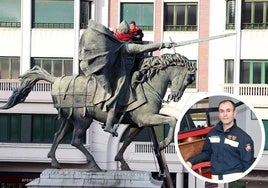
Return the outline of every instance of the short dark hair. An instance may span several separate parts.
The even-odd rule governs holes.
[[[220,102],[219,101],[218,110],[220,106],[220,105],[226,102],[230,102],[232,104],[234,111],[236,107],[234,102],[232,100],[228,99],[227,99],[225,100],[224,100]]]
[[[136,25],[136,22],[134,21],[132,21],[128,24],[131,24]]]

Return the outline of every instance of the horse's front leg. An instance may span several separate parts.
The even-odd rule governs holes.
[[[139,134],[142,129],[143,128],[133,127],[135,128],[130,128],[129,133],[128,131],[128,136],[126,138],[123,143],[123,146],[121,147],[119,151],[115,157],[115,161],[119,161],[121,164],[121,170],[125,170],[127,171],[131,170],[126,161],[125,161],[123,156],[126,149],[130,144],[137,134]]]
[[[60,165],[55,156],[55,153],[58,146],[60,142],[61,142],[65,135],[66,135],[72,131],[73,131],[73,127],[71,123],[68,120],[64,119],[58,131],[55,133],[53,143],[49,152],[47,156],[49,158],[51,158],[51,166],[56,168],[60,168]]]
[[[162,150],[168,146],[171,142],[173,140],[175,128],[177,121],[178,120],[174,117],[168,117],[170,118],[169,131],[167,136],[164,140],[159,143],[159,147],[161,151]]]
[[[149,115],[147,114],[142,120],[141,118],[141,122],[143,126],[157,126],[165,124],[168,124],[169,126],[169,131],[167,136],[164,140],[159,143],[160,150],[162,150],[168,146],[171,142],[173,138],[174,134],[175,127],[177,122],[177,119],[174,117],[170,116],[166,116],[158,114],[153,114]]]

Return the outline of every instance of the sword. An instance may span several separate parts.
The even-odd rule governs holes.
[[[227,33],[229,34],[225,34],[213,36],[201,38],[191,40],[179,42],[177,43],[172,42],[172,46],[173,48],[176,47],[187,45],[191,44],[198,43],[206,41],[218,39],[227,37],[237,34],[235,33]]]
[[[176,54],[176,50],[174,45],[173,44],[174,44],[171,37],[169,37],[171,44],[172,42],[172,48],[174,52],[174,54]]]

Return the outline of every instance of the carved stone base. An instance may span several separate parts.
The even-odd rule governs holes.
[[[96,188],[107,187],[113,187],[142,188],[140,187],[147,188],[160,188],[164,182],[153,179],[150,172],[140,171],[117,171],[95,172],[90,172],[85,169],[46,169],[41,173],[40,177],[25,185],[30,188],[51,187],[57,188],[62,187],[86,187],[90,188],[92,187]]]

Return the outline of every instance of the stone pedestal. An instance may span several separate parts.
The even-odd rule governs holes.
[[[52,187],[56,188],[63,187],[86,187],[90,188],[92,187],[96,188],[107,187],[111,187],[142,188],[140,187],[147,188],[160,188],[164,182],[153,179],[150,172],[140,171],[117,171],[95,172],[90,172],[85,169],[46,169],[41,173],[40,177],[25,185],[29,188]]]

